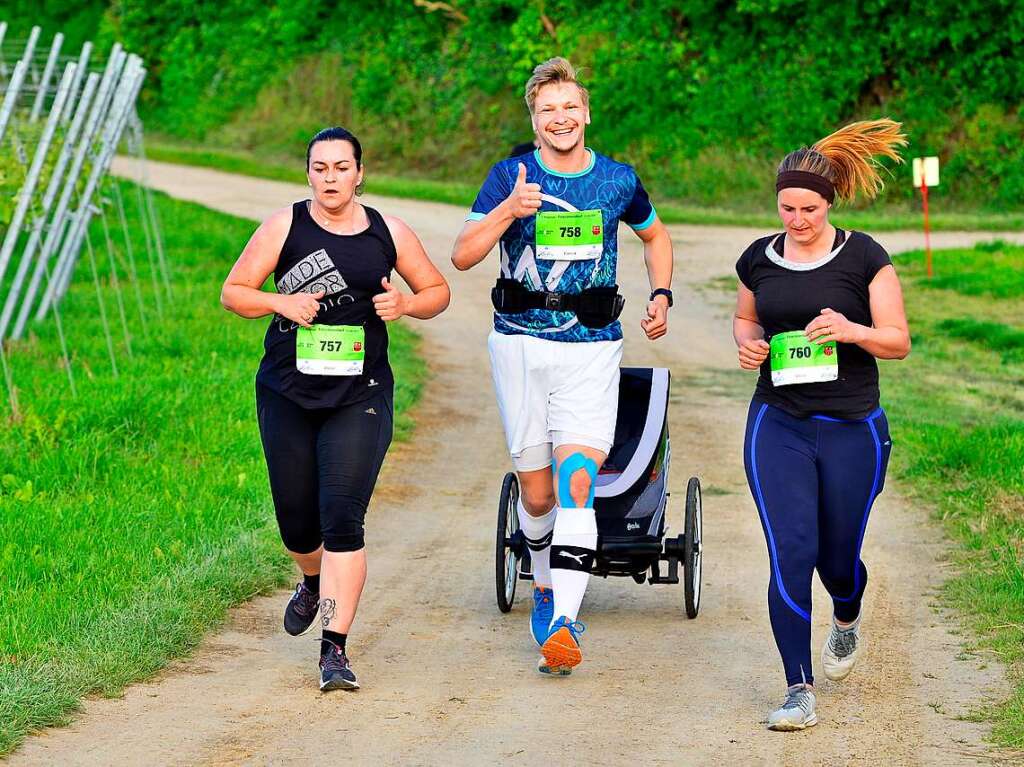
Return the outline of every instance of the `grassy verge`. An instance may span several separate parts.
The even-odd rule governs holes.
[[[133,230],[142,312],[132,283],[127,280],[123,251],[118,252],[132,356],[122,334],[106,252],[97,251],[103,299],[111,321],[119,376],[113,374],[87,256],[79,265],[74,283],[61,308],[78,396],[72,396],[53,319],[33,326],[28,339],[7,346],[7,360],[17,392],[17,412],[13,416],[6,388],[0,383],[0,660],[0,755],[11,751],[30,730],[66,721],[84,695],[113,695],[194,647],[234,604],[283,584],[292,569],[278,542],[254,413],[253,379],[266,321],[246,322],[224,312],[218,301],[219,285],[254,224],[158,195],[156,201],[165,232],[173,298],[163,296],[158,314],[155,287],[147,269],[144,233]],[[398,439],[409,433],[409,413],[426,373],[413,333],[392,325]],[[93,224],[92,242],[103,242],[102,228]],[[124,186],[130,211],[135,190]]]
[[[975,651],[1006,663],[1013,689],[1010,699],[975,715],[994,723],[994,739],[999,745],[1024,750],[1024,320],[1024,248],[993,241],[970,248],[935,251],[936,276],[928,279],[922,251],[903,253],[893,257],[902,280],[914,347],[906,361],[880,363],[882,399],[889,413],[894,445],[890,473],[901,481],[901,490],[929,507],[957,546],[952,550],[957,572],[945,585],[945,603],[966,616],[975,633]],[[736,376],[722,375],[706,384],[728,395],[736,393]],[[710,280],[706,289],[735,292],[735,276]],[[749,377],[738,396],[749,396]]]
[[[297,183],[306,183],[301,160],[277,157],[261,157],[253,153],[193,147],[165,142],[151,142],[147,147],[148,157],[153,160],[206,167],[258,177]],[[372,171],[367,174],[366,189],[369,194],[447,203],[469,208],[478,192],[478,185],[436,180],[375,175]],[[688,206],[656,198],[655,203],[662,221],[671,224],[741,226],[769,229],[778,228],[778,219],[771,210],[732,210]],[[838,209],[833,216],[834,223],[849,229],[884,231],[921,228],[923,224],[921,213],[906,207],[875,207],[866,210]],[[969,211],[932,213],[931,224],[934,230],[984,231],[1024,231],[1024,210],[1014,213],[996,213]]]
[[[948,250],[936,253],[937,277],[927,279],[922,252],[902,253],[896,260],[905,288],[907,309],[914,340],[913,352],[904,362],[883,364],[883,396],[892,416],[896,445],[893,454],[897,475],[915,496],[935,507],[935,513],[959,547],[955,554],[957,574],[945,585],[947,603],[967,615],[977,634],[977,649],[1006,663],[1014,689],[1010,700],[978,715],[995,721],[994,739],[1002,745],[1024,750],[1024,321],[1024,248],[989,242],[971,249]]]

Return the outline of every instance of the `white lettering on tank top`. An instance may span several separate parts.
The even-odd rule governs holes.
[[[321,312],[345,303],[352,303],[356,300],[349,294],[341,295],[348,285],[323,248],[308,255],[296,264],[276,283],[277,291],[283,294],[294,294],[300,292],[311,294],[322,291],[325,295],[320,302]],[[274,314],[280,332],[285,333],[294,331],[299,325],[284,317]]]
[[[347,284],[324,249],[320,249],[308,255],[293,266],[276,284],[279,293],[292,294],[299,292],[312,293],[323,291],[327,296],[339,293],[347,288]]]

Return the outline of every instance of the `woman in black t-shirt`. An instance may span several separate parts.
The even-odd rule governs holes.
[[[747,478],[764,529],[771,565],[768,599],[772,629],[783,661],[788,687],[785,703],[768,715],[769,729],[800,730],[817,723],[810,650],[812,577],[815,569],[833,600],[832,628],[820,654],[824,673],[831,680],[845,679],[864,645],[860,633],[861,602],[868,573],[859,555],[871,505],[882,489],[891,445],[885,413],[879,405],[877,358],[901,359],[909,353],[910,342],[899,281],[886,251],[866,234],[839,230],[828,221],[834,199],[851,200],[857,192],[873,197],[882,186],[876,155],[901,161],[896,149],[907,144],[899,123],[887,119],[850,124],[812,146],[788,154],[779,166],[776,183],[778,211],[786,231],[756,240],[741,256],[735,267],[740,281],[733,327],[741,368],[760,372],[748,415],[744,454]]]
[[[284,627],[292,635],[304,634],[321,615],[320,690],[359,688],[346,654],[346,642],[367,574],[363,528],[366,509],[393,432],[393,378],[388,358],[387,322],[406,316],[429,319],[445,309],[449,300],[448,284],[430,261],[416,235],[404,222],[356,202],[363,183],[362,149],[356,137],[340,127],[317,132],[307,147],[307,176],[314,195],[271,214],[254,233],[224,283],[221,299],[226,308],[248,319],[273,315],[264,339],[265,353],[256,378],[257,414],[278,524],[284,545],[304,574],[285,610]],[[405,295],[390,283],[393,268],[413,291]],[[272,273],[277,293],[260,290]]]

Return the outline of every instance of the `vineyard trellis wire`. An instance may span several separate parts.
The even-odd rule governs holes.
[[[60,342],[61,360],[72,396],[77,396],[73,355],[69,353],[61,307],[80,261],[89,269],[112,374],[119,376],[118,349],[131,358],[133,352],[125,293],[130,290],[137,305],[138,331],[146,337],[148,310],[140,282],[148,277],[147,293],[159,322],[172,292],[161,222],[146,179],[143,125],[134,107],[147,73],[141,58],[114,43],[103,65],[92,67],[94,46],[88,41],[75,53],[64,52],[64,36],[58,31],[45,46],[41,27],[32,27],[26,39],[11,39],[7,22],[0,21],[0,232],[0,369],[11,415],[19,416],[18,390],[9,357],[33,323],[53,322]],[[137,159],[138,176],[125,188],[108,174],[118,147]],[[113,294],[121,339],[116,342],[105,302]],[[89,223],[98,218],[103,239],[94,244]],[[142,230],[144,248],[132,243],[132,224]]]

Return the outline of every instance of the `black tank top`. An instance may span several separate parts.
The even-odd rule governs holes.
[[[306,408],[332,408],[357,402],[385,393],[390,397],[393,393],[393,376],[388,359],[388,335],[385,322],[376,315],[372,301],[373,296],[382,292],[381,279],[390,276],[397,259],[395,244],[381,214],[372,208],[364,206],[369,222],[369,228],[353,235],[339,235],[329,232],[314,221],[306,200],[293,203],[291,227],[282,249],[274,275],[277,291],[284,294],[325,292],[314,323],[326,325],[362,325],[365,333],[365,353],[363,373],[357,376],[307,375],[296,370],[295,340],[297,324],[275,313],[265,335],[265,352],[256,377],[257,381]]]

